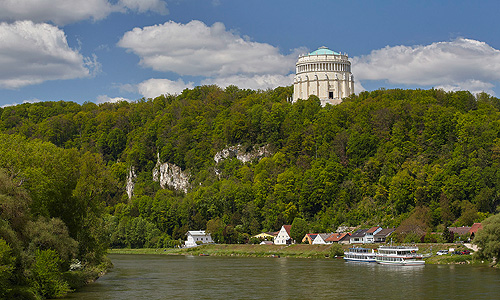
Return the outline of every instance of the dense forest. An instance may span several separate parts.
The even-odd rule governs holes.
[[[424,232],[441,231],[448,225],[461,226],[480,221],[498,212],[500,200],[500,100],[483,93],[475,96],[466,91],[446,92],[439,90],[378,90],[351,96],[338,105],[322,107],[316,96],[290,104],[292,86],[263,91],[244,90],[234,87],[201,86],[185,90],[179,95],[167,95],[130,102],[108,103],[38,102],[0,108],[0,296],[30,294],[46,297],[57,296],[69,290],[76,279],[65,275],[70,268],[95,266],[102,263],[106,247],[171,247],[179,244],[187,230],[209,229],[217,241],[228,243],[246,243],[249,237],[262,231],[274,231],[298,218],[306,221],[310,232],[331,232],[341,225],[395,227],[403,224]],[[153,180],[153,171],[158,159],[180,167],[190,175],[188,191],[161,188],[159,183]],[[266,154],[247,163],[233,157],[216,161],[213,156],[233,145],[249,153],[264,146]],[[131,167],[136,173],[133,195],[130,199],[125,191]]]

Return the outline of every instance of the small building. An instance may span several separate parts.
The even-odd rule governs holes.
[[[200,244],[206,244],[213,243],[210,233],[206,233],[205,231],[189,231],[185,234],[187,235],[187,239],[185,242],[185,247],[189,248],[190,247],[195,247],[199,245]]]
[[[328,244],[335,243],[345,244],[349,243],[350,238],[350,234],[348,233],[332,233],[326,240],[325,238],[325,242]]]
[[[269,240],[273,240],[277,232],[276,233],[270,232],[265,232],[258,234],[252,237],[256,238],[269,241]]]
[[[278,245],[282,245],[291,244],[293,243],[293,238],[292,240],[290,232],[291,228],[291,225],[283,225],[278,233],[279,234],[275,237],[274,238],[274,244]]]
[[[350,238],[350,242],[351,244],[358,243],[364,243],[364,238],[366,234],[366,231],[368,231],[368,229],[360,229],[351,234]]]
[[[260,242],[260,245],[272,245],[275,244],[271,241],[267,241],[263,240],[265,241]]]
[[[470,231],[469,229],[470,239],[472,240],[477,232],[478,232],[478,230],[482,229],[482,224],[480,223],[474,223],[471,227]]]
[[[463,226],[461,227],[448,227],[448,230],[454,234],[454,236],[463,236],[469,234],[469,232],[471,229],[471,227],[467,226]]]
[[[333,233],[318,233],[316,237],[312,243],[313,244],[327,244],[326,239]]]
[[[374,243],[375,240],[374,235],[381,231],[382,229],[381,227],[377,226],[367,229],[362,229],[358,230],[351,235],[350,238],[350,243],[364,243],[362,244],[370,243]]]
[[[379,231],[375,234],[374,235],[374,242],[377,243],[384,243],[386,242],[388,237],[395,231],[395,228],[387,228]]]
[[[312,244],[314,240],[318,234],[314,233],[309,233],[307,234],[306,234],[302,240],[302,243],[306,243],[307,242],[308,244]]]
[[[376,226],[371,228],[366,232],[365,239],[365,243],[374,243],[374,235],[382,230],[382,227]]]

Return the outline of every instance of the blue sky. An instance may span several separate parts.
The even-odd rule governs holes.
[[[294,65],[298,56],[322,46],[349,54],[356,83],[356,92],[383,88],[442,88],[446,90],[469,90],[474,93],[485,91],[500,98],[500,1],[377,1],[213,0],[1,0],[0,8],[0,106],[29,102],[66,100],[81,103],[141,99],[169,93],[174,94],[201,84],[236,85],[241,88],[264,89],[293,84]]]

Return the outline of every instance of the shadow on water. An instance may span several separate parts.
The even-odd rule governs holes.
[[[105,299],[279,299],[461,299],[497,299],[500,291],[500,274],[498,270],[483,267],[430,265],[415,267],[389,266],[370,263],[347,263],[339,259],[252,258],[142,255],[109,255],[115,266],[107,275],[76,293],[69,295],[68,299],[100,300]]]

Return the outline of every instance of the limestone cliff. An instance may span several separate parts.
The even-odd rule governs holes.
[[[237,145],[235,146],[231,146],[226,148],[215,154],[214,159],[217,165],[222,160],[235,157],[243,163],[250,162],[258,158],[264,157],[269,154],[268,147],[267,145],[262,146],[250,151],[245,151],[241,145]]]
[[[132,165],[129,169],[127,176],[126,186],[126,190],[129,200],[132,198],[134,189],[136,176],[134,167]]]
[[[189,180],[190,176],[188,172],[183,172],[180,167],[170,163],[161,163],[158,155],[158,159],[156,164],[153,170],[153,180],[160,183],[160,186],[164,189],[168,187],[177,190],[181,190],[186,193],[188,189],[189,185]]]

